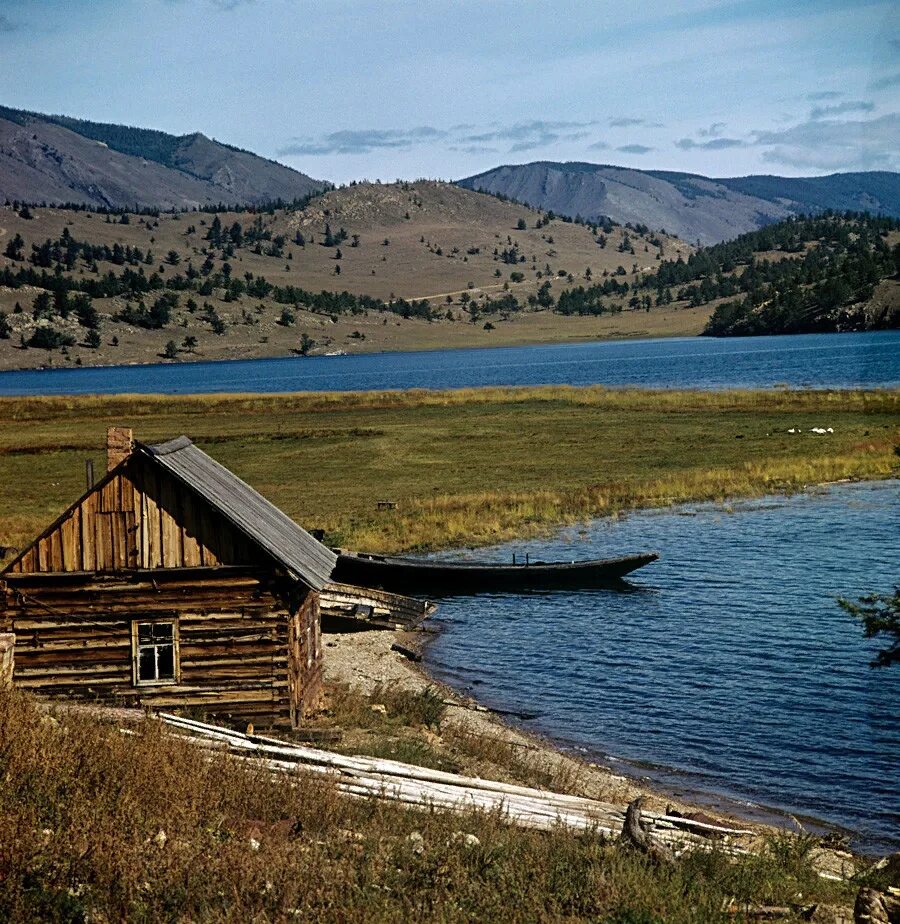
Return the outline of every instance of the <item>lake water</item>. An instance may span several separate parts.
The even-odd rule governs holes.
[[[713,389],[786,385],[793,387],[867,387],[900,385],[900,330],[852,334],[826,334],[719,339],[687,338],[398,353],[363,354],[334,357],[299,357],[218,362],[54,369],[0,373],[0,395],[150,393],[278,392],[364,390],[554,384]]]
[[[857,846],[870,849],[900,849],[900,668],[870,669],[877,642],[864,639],[860,625],[837,606],[833,597],[892,591],[900,576],[900,481],[840,486],[724,507],[703,505],[635,515],[564,530],[552,540],[503,545],[467,555],[509,561],[513,551],[537,558],[567,560],[657,549],[662,559],[631,576],[632,591],[559,592],[447,598],[433,619],[444,630],[428,648],[426,659],[434,676],[474,694],[487,705],[539,714],[527,726],[579,748],[625,773],[650,778],[673,792],[754,807],[771,807],[849,829]]]

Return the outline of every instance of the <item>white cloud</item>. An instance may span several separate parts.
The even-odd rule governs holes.
[[[900,114],[891,113],[872,120],[850,121],[810,120],[783,130],[755,132],[755,144],[768,148],[762,154],[764,161],[806,170],[810,169],[832,171],[861,170],[897,170],[900,166],[900,153],[895,142],[900,135]]]
[[[810,114],[810,118],[814,120],[829,118],[838,115],[854,112],[871,112],[875,108],[873,103],[869,101],[855,100],[853,101],[846,101],[832,105],[821,106],[813,108]]]

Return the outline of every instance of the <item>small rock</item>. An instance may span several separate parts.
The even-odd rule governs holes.
[[[249,837],[249,844],[251,851],[258,851],[262,843],[254,837]]]
[[[161,828],[157,833],[152,840],[157,847],[162,848],[166,845],[168,838],[165,831]]]
[[[424,839],[423,835],[417,831],[413,831],[406,839],[410,846],[413,853],[420,856],[425,850]]]
[[[371,704],[369,709],[373,712],[383,715],[387,716],[387,707],[383,704]]]
[[[854,907],[854,920],[862,924],[889,924],[888,912],[881,894],[875,889],[863,885],[858,892]]]
[[[473,834],[461,831],[457,831],[452,834],[450,839],[452,843],[457,843],[461,842],[465,846],[470,848],[480,846],[481,842],[479,838]]]

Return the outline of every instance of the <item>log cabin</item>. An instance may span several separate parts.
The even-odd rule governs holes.
[[[234,721],[295,727],[316,704],[321,690],[323,661],[319,596],[335,565],[336,555],[243,481],[182,436],[157,446],[135,443],[128,428],[111,428],[107,438],[108,472],[0,572],[0,632],[14,633],[13,682],[41,695],[165,709],[186,707]]]

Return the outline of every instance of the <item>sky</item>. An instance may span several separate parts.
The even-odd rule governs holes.
[[[462,178],[497,166],[539,160],[578,161],[726,176],[766,173],[801,176],[858,170],[900,170],[900,5],[894,0],[673,0],[667,3],[628,3],[593,0],[189,0],[0,0],[0,103],[13,107],[155,128],[180,135],[196,131],[285,163],[314,177],[340,183],[363,179]]]

